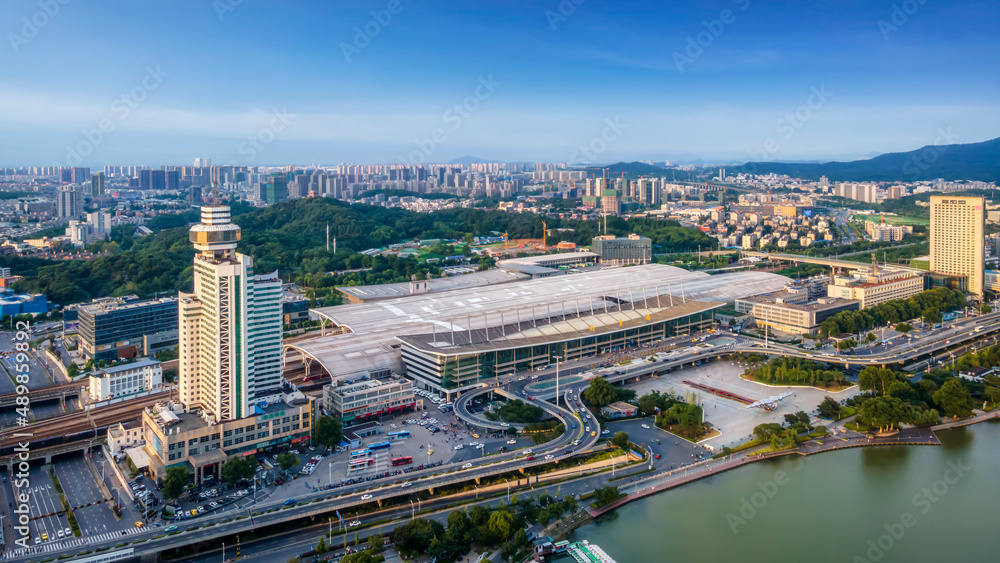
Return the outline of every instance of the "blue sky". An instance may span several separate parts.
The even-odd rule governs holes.
[[[633,159],[734,161],[856,158],[943,142],[976,142],[1000,136],[1000,72],[999,7],[993,2],[843,0],[816,2],[744,0],[643,2],[586,0],[437,2],[432,0],[350,1],[177,0],[154,2],[59,0],[8,0],[0,4],[0,166],[64,164],[77,156],[85,164],[188,164],[196,157],[249,165],[366,163],[417,160],[443,162],[466,155],[499,160],[612,162]]]

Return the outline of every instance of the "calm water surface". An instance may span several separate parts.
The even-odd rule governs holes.
[[[835,563],[877,561],[881,563],[908,562],[981,563],[1000,560],[1000,423],[991,422],[938,433],[943,445],[859,448],[807,457],[762,462],[633,503],[576,531],[569,541],[589,540],[602,548],[620,563],[671,562],[786,562]],[[568,556],[555,560],[561,563],[572,561]]]

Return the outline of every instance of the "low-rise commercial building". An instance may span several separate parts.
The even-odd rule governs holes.
[[[770,300],[766,297],[761,297],[754,305],[752,313],[759,328],[768,327],[774,330],[790,334],[814,334],[818,332],[822,322],[828,318],[842,311],[851,310],[860,310],[860,302],[855,300],[848,300],[826,297],[811,303],[786,303],[780,297],[776,300]]]
[[[316,401],[299,393],[285,396],[285,401],[269,404],[261,403],[254,405],[252,415],[243,418],[209,423],[196,411],[186,412],[182,405],[174,403],[161,404],[144,410],[142,419],[145,444],[143,451],[148,457],[148,469],[154,481],[161,482],[169,467],[183,467],[192,474],[194,484],[201,484],[209,473],[220,480],[222,466],[231,455],[249,456],[269,451],[277,447],[309,441],[315,415]]]
[[[607,235],[595,237],[592,242],[592,251],[600,256],[601,262],[616,265],[622,265],[649,264],[652,260],[652,247],[650,239],[631,233],[628,237],[619,238],[611,235]]]
[[[873,272],[869,270],[859,270],[853,277],[839,276],[834,277],[834,283],[827,288],[827,296],[845,299],[851,299],[859,301],[862,309],[866,309],[891,300],[906,299],[923,291],[925,283],[923,276],[918,275],[908,271],[891,271]]]
[[[136,362],[103,368],[90,376],[89,387],[90,402],[99,402],[162,389],[162,369],[159,361],[147,357]]]
[[[336,382],[324,386],[322,407],[325,411],[338,418],[345,423],[351,423],[369,420],[386,415],[412,411],[418,407],[413,388],[413,382],[394,374],[388,377],[374,378],[365,377],[361,380],[350,382]]]

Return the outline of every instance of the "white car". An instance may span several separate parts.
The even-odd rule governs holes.
[[[525,455],[530,455],[532,454],[532,450],[531,449],[527,449],[522,452]]]
[[[461,469],[470,469],[474,466],[473,465],[472,463],[467,463],[463,465],[462,464]]]
[[[464,445],[462,444],[456,444],[453,449],[456,451],[464,448]]]
[[[366,495],[362,495],[361,500],[365,501],[368,500],[370,500],[374,497],[370,494],[364,494]]]
[[[408,481],[406,481],[400,486],[404,488],[411,487],[412,485],[412,483]]]
[[[470,447],[477,447],[481,444],[477,441],[474,441],[469,444]]]
[[[551,455],[547,455],[543,458],[546,460],[550,460],[554,458],[554,456],[550,454]]]
[[[485,448],[485,444],[481,444],[481,443],[474,446],[478,449],[483,449]]]
[[[500,425],[501,427],[508,428],[509,426],[509,424],[505,422],[501,422]]]
[[[641,427],[645,429],[650,429],[650,426],[647,424],[642,424]]]
[[[517,443],[516,439],[511,439],[506,442],[509,445],[513,445]]]

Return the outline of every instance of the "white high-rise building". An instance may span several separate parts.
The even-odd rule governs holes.
[[[230,208],[226,206],[206,206],[201,208],[201,222],[190,229],[190,238],[197,252],[194,261],[194,292],[180,293],[179,320],[179,381],[181,400],[188,410],[200,409],[204,418],[210,422],[240,419],[255,414],[255,407],[263,402],[272,403],[282,399],[282,334],[281,282],[276,273],[254,275],[252,257],[235,252],[240,236],[240,227],[230,222]]]

